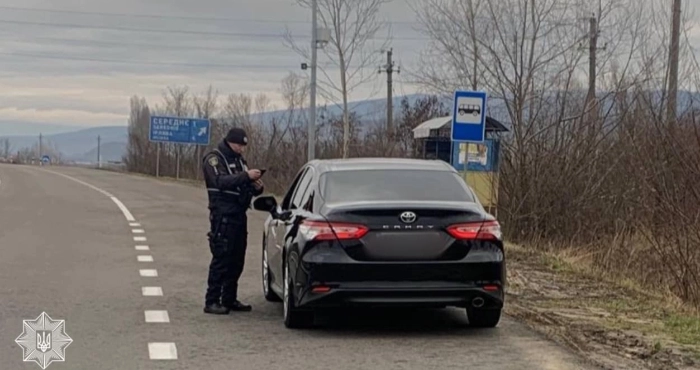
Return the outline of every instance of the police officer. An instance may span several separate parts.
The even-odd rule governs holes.
[[[210,219],[209,243],[212,256],[209,272],[204,311],[206,313],[224,315],[232,311],[249,311],[253,308],[237,299],[238,281],[243,271],[247,242],[247,217],[246,212],[250,207],[252,198],[261,194],[264,188],[261,178],[261,171],[256,169],[248,169],[246,162],[242,155],[248,142],[246,132],[240,128],[232,128],[216,149],[204,155],[203,171],[209,199]]]

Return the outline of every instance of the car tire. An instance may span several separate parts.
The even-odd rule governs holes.
[[[269,262],[267,257],[266,244],[266,238],[263,234],[263,238],[262,265],[262,284],[263,294],[266,300],[272,302],[282,302],[281,298],[277,295],[271,287],[271,278],[269,266]]]
[[[314,317],[313,311],[299,309],[294,306],[294,300],[293,281],[289,273],[289,263],[287,262],[284,267],[284,280],[285,282],[284,287],[283,302],[284,306],[283,310],[284,314],[284,323],[287,328],[294,329],[298,329],[307,328],[313,325]]]
[[[491,328],[496,327],[500,320],[501,314],[502,309],[488,309],[466,308],[469,324],[471,327],[480,328]]]

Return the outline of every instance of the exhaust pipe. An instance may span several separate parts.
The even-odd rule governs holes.
[[[484,299],[480,297],[474,297],[472,301],[472,305],[474,308],[478,308],[482,307],[485,303]]]

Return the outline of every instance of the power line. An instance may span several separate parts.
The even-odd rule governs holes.
[[[164,29],[150,29],[126,27],[100,26],[76,24],[25,21],[5,20],[0,20],[0,23],[24,25],[29,25],[49,27],[88,29],[97,29],[118,31],[131,32],[159,33],[174,34],[188,34],[195,35],[218,36],[246,37],[253,38],[259,37],[262,38],[282,38],[283,34],[250,33],[236,32],[223,32],[201,31],[186,30]],[[390,39],[397,40],[417,41],[424,40],[430,40],[430,38],[420,37],[415,38],[407,37],[390,37]],[[304,35],[301,36],[295,35],[294,38],[310,38],[310,36]],[[384,39],[380,37],[374,37],[373,39]]]
[[[79,44],[87,44],[109,46],[125,46],[137,48],[162,49],[202,50],[219,51],[229,51],[233,52],[240,51],[250,51],[275,54],[280,54],[280,50],[244,47],[231,47],[227,48],[192,45],[153,44],[112,41],[84,40],[85,39],[72,39],[45,37],[32,37],[28,40],[17,39],[16,35],[11,37],[0,37],[0,39],[11,39],[15,41],[37,44],[41,44],[34,41],[39,41],[43,40],[52,43]]]
[[[238,64],[216,64],[194,63],[153,62],[147,61],[123,60],[114,59],[92,58],[38,54],[18,52],[0,52],[0,55],[13,57],[11,56],[45,59],[64,60],[111,63],[144,65],[163,66],[198,67],[215,68],[222,68],[229,69],[233,68],[242,69],[270,69],[285,70],[297,67],[292,64],[286,65],[270,65],[252,64],[248,65]],[[331,68],[325,65],[324,68]],[[364,67],[368,69],[371,67]]]
[[[45,13],[70,14],[115,17],[125,17],[151,19],[177,19],[182,20],[205,21],[209,22],[213,21],[230,22],[265,23],[276,24],[308,24],[311,20],[282,20],[276,19],[242,18],[214,17],[183,16],[171,15],[136,14],[130,13],[118,13],[96,12],[66,10],[50,9],[28,8],[5,6],[0,6],[0,9],[15,11],[38,12]],[[389,23],[396,24],[416,24],[416,21],[389,21]]]

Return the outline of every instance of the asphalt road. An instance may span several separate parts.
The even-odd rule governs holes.
[[[292,370],[333,369],[531,369],[546,370],[591,369],[566,350],[543,339],[512,319],[504,318],[496,329],[480,330],[468,328],[464,311],[453,309],[429,311],[368,311],[346,312],[326,317],[320,327],[304,331],[287,330],[283,325],[281,304],[266,302],[261,294],[260,271],[262,213],[250,211],[248,261],[240,286],[240,298],[254,306],[253,312],[218,316],[202,314],[203,298],[210,255],[206,241],[208,217],[204,189],[173,182],[87,169],[0,165],[0,369],[38,369],[36,364],[22,362],[22,350],[15,340],[22,332],[22,321],[37,318],[43,311],[55,320],[65,320],[65,331],[74,341],[67,347],[65,362],[54,362],[48,369],[228,369]],[[166,311],[168,322],[146,322],[145,311]],[[143,287],[161,287],[162,296],[144,296]],[[140,270],[157,270],[157,276],[140,276]],[[176,359],[160,360],[151,357],[176,355]],[[139,261],[138,256],[152,256],[153,262]],[[154,319],[163,319],[163,312],[154,312]],[[126,219],[130,214],[134,219],[134,226]],[[159,348],[149,343],[165,343]]]

